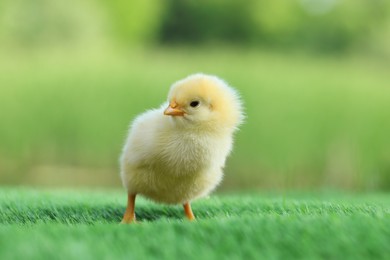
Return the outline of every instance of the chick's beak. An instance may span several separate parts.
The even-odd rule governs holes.
[[[164,115],[177,116],[184,116],[185,112],[179,107],[178,107],[176,103],[173,102],[172,101],[166,109],[165,108]]]

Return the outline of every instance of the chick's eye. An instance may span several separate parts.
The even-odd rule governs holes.
[[[198,101],[192,101],[190,104],[190,106],[195,108],[195,107],[199,106],[200,102]]]

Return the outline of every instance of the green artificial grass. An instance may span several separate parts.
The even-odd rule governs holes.
[[[193,203],[193,210],[198,219],[194,222],[187,221],[180,206],[159,205],[138,197],[136,211],[138,223],[129,225],[118,225],[125,208],[125,192],[109,191],[41,191],[29,189],[3,188],[0,192],[0,259],[147,259],[151,258],[166,259],[286,259],[294,258],[315,259],[386,259],[390,254],[390,194],[375,194],[359,195],[336,193],[305,193],[221,195],[199,200]]]

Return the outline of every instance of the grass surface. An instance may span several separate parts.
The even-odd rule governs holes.
[[[164,49],[127,52],[98,51],[75,53],[58,53],[48,50],[27,55],[3,54],[0,63],[0,180],[4,183],[14,183],[67,186],[104,185],[119,186],[117,163],[129,122],[138,114],[150,108],[157,107],[165,100],[169,87],[174,81],[198,71],[219,75],[237,88],[243,97],[248,119],[238,134],[234,153],[228,161],[227,174],[222,188],[263,187],[274,188],[331,186],[353,189],[385,189],[390,187],[390,119],[389,61],[352,56],[336,57],[313,57],[294,54],[265,52],[249,50],[203,48],[205,49]]]
[[[193,209],[197,219],[196,223],[185,221],[181,207],[158,205],[141,198],[137,199],[136,213],[140,223],[129,225],[118,225],[124,211],[125,199],[124,192],[94,191],[90,192],[58,191],[40,191],[28,189],[4,188],[0,190],[0,259],[144,259],[148,257],[168,259],[222,259],[222,257],[252,259],[266,258],[273,259],[305,258],[310,259],[320,258],[333,259],[386,259],[390,253],[390,196],[386,194],[355,195],[332,193],[314,193],[247,195],[243,194],[214,196],[193,203]]]

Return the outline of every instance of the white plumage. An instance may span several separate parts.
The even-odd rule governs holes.
[[[121,158],[121,175],[123,184],[127,189],[129,196],[139,194],[158,202],[173,204],[185,204],[195,199],[206,195],[212,191],[222,180],[225,161],[232,148],[234,132],[242,121],[243,115],[241,102],[237,93],[223,81],[217,77],[201,74],[195,74],[173,84],[170,90],[167,103],[159,108],[148,111],[138,116],[132,123]],[[131,215],[127,221],[125,213],[124,222],[133,222]],[[130,214],[135,214],[133,210]]]

